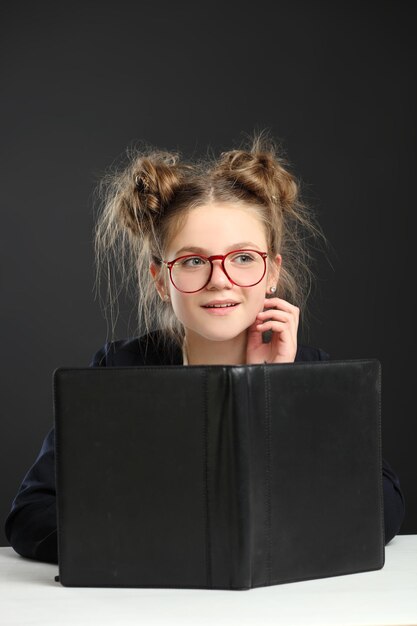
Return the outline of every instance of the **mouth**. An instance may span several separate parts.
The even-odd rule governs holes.
[[[237,309],[240,303],[224,303],[220,304],[216,304],[202,305],[202,307],[209,315],[214,316],[229,316],[233,311]]]
[[[239,303],[235,303],[229,302],[231,303],[218,303],[212,304],[202,305],[202,308],[213,309],[219,309],[230,308],[235,307],[239,305]]]

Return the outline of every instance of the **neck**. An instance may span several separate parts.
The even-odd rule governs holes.
[[[216,364],[231,365],[246,364],[246,353],[247,331],[242,332],[239,336],[223,341],[215,341],[207,339],[191,331],[186,330],[185,335],[185,347],[189,365],[212,365]]]

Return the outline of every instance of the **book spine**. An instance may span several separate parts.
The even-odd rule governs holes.
[[[243,368],[235,367],[207,368],[206,389],[206,467],[207,501],[208,521],[207,525],[211,580],[209,585],[213,588],[234,589],[247,589],[251,587],[250,506],[249,498],[250,492],[250,440],[246,377]]]
[[[271,584],[272,527],[271,506],[271,467],[272,449],[270,383],[268,366],[255,365],[246,369],[246,408],[248,436],[250,444],[248,448],[248,466],[250,470],[248,480],[248,501],[250,505],[249,515],[250,523],[250,539],[251,587],[257,587]]]

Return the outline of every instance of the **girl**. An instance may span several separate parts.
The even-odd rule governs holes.
[[[329,355],[321,349],[297,344],[297,334],[300,318],[304,313],[311,275],[308,262],[310,257],[304,243],[308,236],[323,236],[319,227],[299,198],[297,182],[273,142],[261,135],[254,137],[248,148],[224,152],[216,159],[184,164],[176,154],[155,150],[134,154],[125,170],[105,178],[101,189],[104,195],[103,209],[97,220],[95,246],[99,286],[101,268],[105,269],[109,278],[113,276],[112,265],[120,273],[122,285],[135,287],[139,324],[146,332],[136,338],[109,342],[95,354],[90,366],[116,366],[168,364],[242,364],[275,363],[328,359]],[[23,556],[57,563],[57,542],[54,461],[54,429],[47,436],[38,457],[23,481],[6,522],[6,536],[16,551]],[[404,504],[398,479],[385,461],[383,465],[386,544],[398,531],[404,517]],[[115,298],[110,288],[109,299],[111,308]]]

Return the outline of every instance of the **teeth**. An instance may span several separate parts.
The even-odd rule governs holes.
[[[216,304],[214,305],[208,305],[207,308],[223,308],[232,306],[236,306],[233,304]]]

